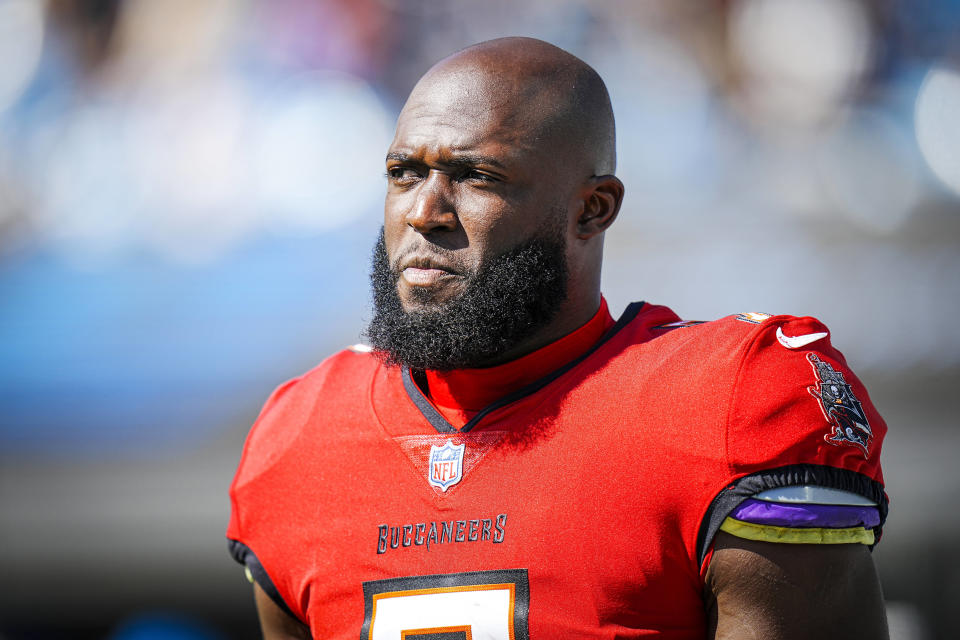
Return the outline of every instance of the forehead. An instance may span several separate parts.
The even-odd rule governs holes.
[[[398,118],[396,132],[391,151],[421,152],[427,154],[438,154],[477,151],[495,152],[507,159],[519,160],[538,151],[535,129],[537,125],[536,118],[526,112],[518,93],[476,74],[460,73],[425,79],[415,88]]]

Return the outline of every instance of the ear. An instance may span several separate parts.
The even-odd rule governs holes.
[[[584,186],[582,195],[583,201],[583,209],[577,219],[577,236],[582,239],[587,239],[602,233],[614,222],[620,209],[624,194],[624,184],[614,175],[591,176]]]

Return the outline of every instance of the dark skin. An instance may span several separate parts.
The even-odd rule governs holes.
[[[384,231],[389,260],[403,271],[397,288],[405,310],[441,305],[464,290],[464,275],[488,259],[557,224],[566,236],[569,279],[567,298],[554,320],[511,350],[482,365],[491,366],[523,356],[581,327],[599,308],[603,234],[615,220],[625,191],[614,172],[612,115],[601,82],[583,62],[549,44],[525,38],[507,38],[474,46],[440,62],[418,82],[400,115],[386,161],[388,188],[385,205]],[[789,640],[843,638],[887,638],[886,618],[878,578],[868,549],[862,545],[799,545],[753,542],[719,532],[704,584],[704,606],[708,623],[707,638]],[[282,611],[259,587],[255,587],[257,606],[266,640],[311,638],[308,628]]]
[[[708,621],[708,638],[738,640],[757,638],[774,640],[856,638],[885,639],[889,637],[882,594],[878,577],[869,549],[862,544],[808,545],[749,541],[719,531],[714,541],[714,554],[706,575],[704,594]]]
[[[254,596],[264,640],[308,640],[312,638],[309,628],[300,621],[288,614],[275,603],[258,584],[254,583]]]
[[[542,55],[529,60],[510,56],[508,51],[481,50],[452,57],[431,70],[415,87],[400,116],[386,162],[388,180],[384,232],[389,259],[402,273],[397,289],[406,310],[438,305],[464,291],[464,275],[488,259],[553,226],[561,225],[567,237],[567,258],[570,274],[568,297],[554,320],[535,335],[481,367],[506,362],[560,338],[585,323],[599,307],[603,234],[618,214],[624,187],[616,177],[602,173],[606,163],[589,153],[568,154],[565,122],[553,122],[548,128],[530,111],[528,102],[519,103],[512,98],[525,78],[524,62],[542,66],[546,77],[557,62]]]

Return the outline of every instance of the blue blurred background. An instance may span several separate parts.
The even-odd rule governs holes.
[[[672,305],[683,317],[705,320],[744,310],[817,315],[826,322],[892,427],[884,457],[892,514],[876,557],[888,602],[894,639],[959,638],[960,564],[953,550],[959,530],[960,373],[960,15],[958,0],[552,0],[467,2],[462,0],[0,0],[0,568],[0,638],[259,638],[248,584],[226,552],[227,489],[246,431],[271,388],[357,338],[368,309],[366,262],[382,216],[383,158],[398,110],[417,77],[437,59],[473,42],[504,35],[530,35],[551,41],[593,64],[609,84],[618,123],[619,174],[628,188],[624,209],[608,239],[604,290],[615,313],[636,298]]]

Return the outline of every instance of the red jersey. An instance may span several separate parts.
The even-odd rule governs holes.
[[[702,598],[704,569],[713,536],[730,513],[746,499],[779,486],[816,485],[860,494],[887,512],[878,457],[886,427],[841,354],[830,345],[827,329],[815,319],[747,314],[699,324],[683,323],[667,308],[637,302],[587,353],[474,413],[458,430],[424,395],[416,372],[384,365],[370,353],[343,351],[274,392],[250,433],[231,492],[232,512],[227,534],[235,557],[249,566],[260,585],[319,638],[577,638],[704,638],[706,624]]]

